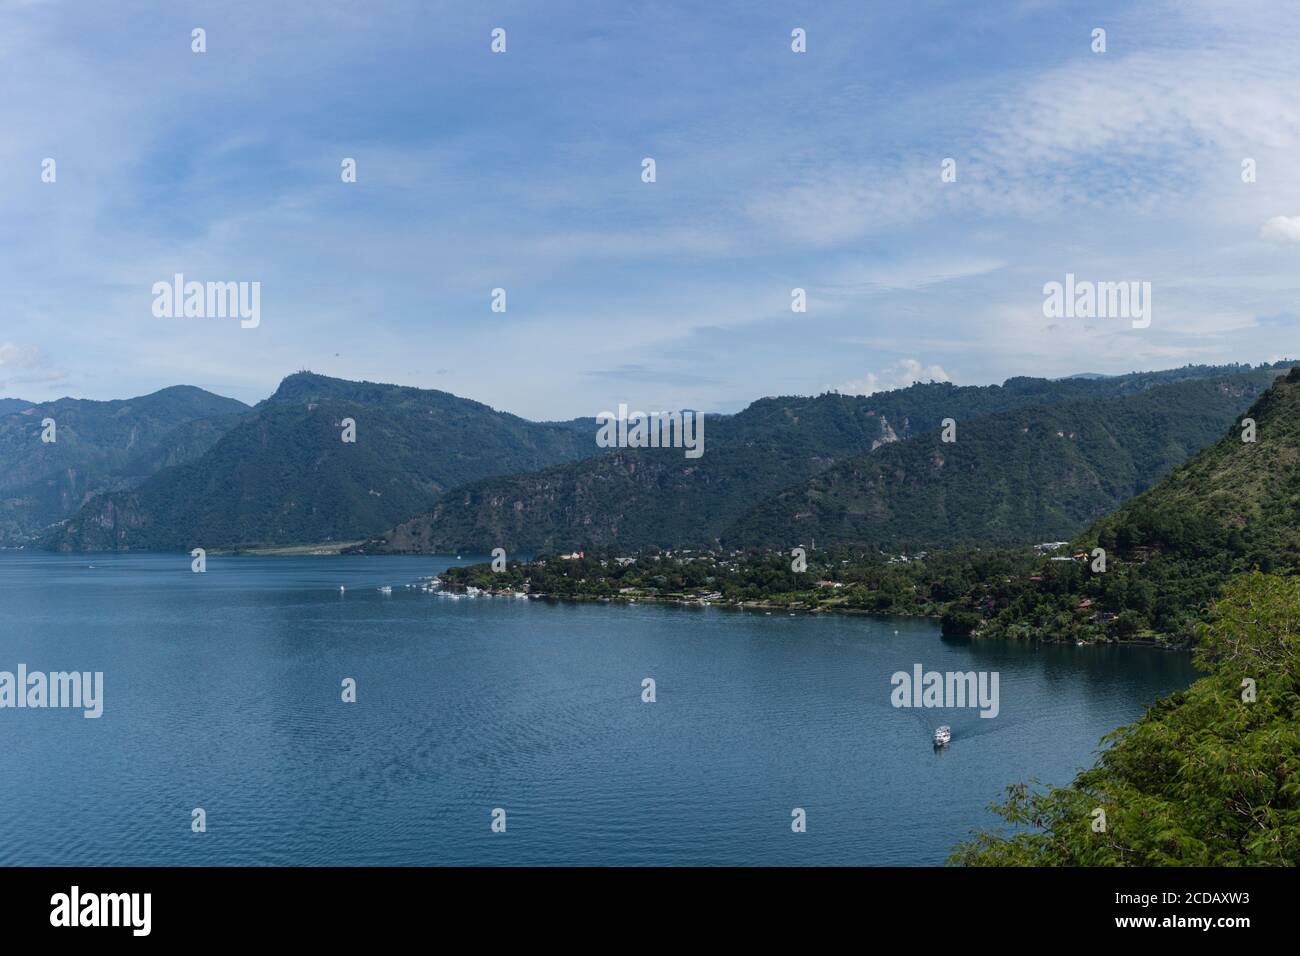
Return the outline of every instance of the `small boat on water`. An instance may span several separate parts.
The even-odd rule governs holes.
[[[942,725],[935,730],[933,740],[935,747],[943,747],[948,745],[951,740],[951,731],[950,727],[946,725]]]
[[[378,588],[379,592],[387,595],[392,593],[392,588],[389,584]]]

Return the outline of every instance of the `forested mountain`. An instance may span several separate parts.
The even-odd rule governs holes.
[[[248,405],[189,386],[174,386],[130,400],[96,401],[66,398],[39,404],[28,404],[0,417],[0,544],[13,544],[32,540],[43,528],[73,513],[91,496],[102,491],[129,487],[154,471],[204,452]],[[53,419],[53,442],[42,442],[43,421]]]
[[[365,538],[427,507],[445,488],[494,474],[534,469],[597,452],[593,432],[565,424],[536,424],[444,392],[329,378],[300,372],[285,379],[275,394],[242,418],[199,458],[161,472],[131,491],[110,493],[93,499],[46,542],[57,550],[213,548],[323,542]],[[344,442],[344,419],[355,421],[355,442]]]
[[[682,449],[599,449],[593,419],[537,424],[446,393],[297,373],[253,410],[193,389],[168,389],[173,417],[133,431],[114,418],[95,469],[57,458],[85,445],[85,405],[151,406],[142,398],[129,403],[49,403],[0,418],[0,433],[29,451],[47,410],[58,420],[60,442],[22,460],[0,442],[0,453],[21,464],[5,473],[31,527],[67,518],[44,542],[59,550],[221,548],[359,541],[371,551],[430,551],[502,546],[525,551],[609,543],[620,547],[779,543],[790,537],[887,543],[1008,542],[1067,533],[1133,494],[1213,437],[1249,400],[1269,373],[1232,368],[1189,367],[1106,378],[1012,379],[1000,386],[964,387],[936,382],[864,397],[839,395],[760,399],[736,415],[705,418],[703,458],[686,458]],[[958,420],[958,442],[940,445],[935,431],[945,417]],[[344,419],[356,421],[356,442],[342,441]]]
[[[30,407],[33,403],[21,399],[13,398],[0,398],[0,416],[6,415],[20,411],[25,408]]]
[[[814,540],[825,545],[852,544],[892,551],[959,544],[1009,545],[1067,538],[1091,520],[1108,513],[1218,437],[1277,374],[1269,371],[1177,382],[1122,397],[1081,399],[957,421],[949,443],[938,430],[849,459],[760,504],[722,533],[722,545],[729,547],[787,547]]]
[[[1105,572],[1092,572],[1090,561],[1049,562],[1032,580],[1011,582],[999,589],[972,592],[964,602],[968,613],[984,620],[980,632],[993,635],[1131,639],[1161,636],[1185,641],[1220,587],[1233,576],[1255,569],[1293,573],[1300,569],[1300,368],[1296,368],[1266,391],[1218,440],[1149,490],[1088,527],[1074,542],[1074,550],[1090,553],[1099,546],[1108,552]],[[1254,442],[1243,441],[1243,419],[1254,420]]]
[[[960,387],[947,383],[922,384],[865,397],[826,394],[813,398],[767,398],[732,416],[711,416],[706,420],[704,457],[687,460],[680,449],[624,449],[540,472],[476,482],[445,494],[429,513],[413,518],[363,548],[381,552],[435,552],[498,547],[534,551],[605,545],[625,547],[712,545],[725,535],[745,544],[777,540],[786,528],[765,528],[757,519],[737,525],[755,505],[786,488],[796,487],[842,460],[889,451],[888,462],[917,463],[907,440],[937,429],[944,418],[957,418],[967,449],[945,475],[953,507],[965,496],[973,505],[994,494],[1016,513],[999,524],[997,515],[964,515],[963,539],[978,534],[982,525],[1005,538],[1049,527],[1065,532],[1114,505],[1214,437],[1271,377],[1267,371],[1198,367],[1101,379],[1010,379],[1003,386]],[[1044,412],[1019,458],[1003,463],[1008,475],[996,489],[979,487],[992,473],[962,471],[983,454],[996,470],[995,457],[1009,451],[1016,420],[1008,419],[989,433],[975,424],[978,419],[1018,409],[1050,408],[1073,402],[1084,402],[1074,414],[1050,419],[1061,427],[1043,435]],[[887,530],[890,540],[950,540],[944,515],[931,507],[913,532],[900,512]],[[1213,377],[1220,385],[1195,387],[1121,411],[1121,405],[1087,405]],[[1042,488],[1037,511],[1006,498],[1034,479],[1035,469],[1058,484]],[[1085,421],[1086,416],[1103,413],[1113,419],[1113,433]],[[1113,450],[1120,439],[1141,443],[1137,454]],[[1057,429],[1077,436],[1055,444],[1048,440]],[[1246,375],[1229,385],[1228,373]]]
[[[597,539],[633,544],[656,540],[698,539],[718,523],[708,515],[727,512],[760,490],[779,487],[795,476],[826,465],[848,450],[896,438],[888,418],[860,400],[828,395],[817,399],[763,399],[736,416],[706,416],[703,430],[705,453],[700,459],[687,459],[682,449],[617,449],[593,458],[533,473],[475,482],[448,493],[427,513],[402,525],[366,550],[426,551],[451,550],[490,542],[516,549]]]

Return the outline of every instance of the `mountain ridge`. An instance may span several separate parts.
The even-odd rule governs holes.
[[[721,540],[725,547],[781,547],[816,539],[827,545],[853,545],[892,550],[974,545],[1003,546],[1066,538],[1151,485],[1157,477],[1188,458],[1221,432],[1253,397],[1263,391],[1270,372],[1162,384],[1139,394],[1075,400],[1048,406],[1030,406],[955,424],[955,441],[945,443],[939,430],[843,461],[794,488],[765,500],[728,528]]]
[[[69,515],[94,494],[132,486],[153,471],[203,451],[238,414],[249,410],[244,403],[192,386],[171,386],[141,396],[107,401],[65,398],[30,405],[0,417],[0,544],[33,541],[45,527]],[[52,442],[42,441],[46,418],[53,420]]]
[[[565,426],[538,424],[441,391],[339,379],[303,372],[286,377],[276,392],[240,418],[203,456],[160,471],[134,489],[96,496],[43,542],[48,549],[71,551],[254,547],[360,539],[424,508],[446,488],[507,468],[529,469],[596,452],[594,437]],[[344,441],[344,422],[353,421],[355,441]]]
[[[1035,404],[1138,395],[1185,381],[1202,381],[1220,369],[1267,379],[1271,369],[1190,366],[1183,369],[1116,377],[1103,380],[1010,378],[1001,386],[955,386],[950,383],[932,383],[866,396],[773,397],[758,399],[736,415],[707,418],[705,455],[697,461],[685,461],[677,449],[623,449],[527,475],[515,475],[478,482],[450,490],[425,514],[413,517],[356,549],[368,553],[429,553],[503,547],[511,551],[563,550],[616,544],[625,547],[715,546],[743,515],[762,500],[809,479],[842,460],[936,428],[951,411],[966,421]]]
[[[1051,562],[1030,580],[1016,581],[996,593],[972,591],[961,602],[967,621],[978,633],[990,636],[1034,637],[1045,635],[1129,640],[1139,636],[1154,640],[1190,641],[1207,605],[1230,578],[1257,569],[1264,572],[1300,570],[1300,366],[1277,380],[1215,441],[1149,489],[1089,525],[1074,538],[1071,551],[1091,554],[1096,547],[1106,551],[1106,570],[1095,573],[1087,562]],[[1242,442],[1243,419],[1256,420],[1256,442]]]
[[[62,522],[42,543],[56,550],[178,549],[191,547],[242,548],[365,540],[362,551],[454,550],[481,544],[536,549],[595,540],[636,547],[646,544],[715,543],[760,502],[858,454],[906,441],[935,428],[955,409],[963,423],[1033,405],[1141,395],[1158,388],[1239,372],[1250,366],[1195,366],[1110,377],[1057,380],[1017,376],[999,385],[969,386],[933,382],[866,396],[822,395],[759,398],[734,415],[706,415],[706,456],[687,460],[678,449],[599,449],[592,418],[539,423],[439,390],[333,378],[304,370],[285,377],[272,394],[251,408],[184,422],[116,461],[113,482],[61,498]],[[178,386],[160,393],[178,404],[201,390]],[[357,442],[341,442],[342,422],[355,419]],[[450,526],[467,532],[455,538],[444,533]],[[526,499],[516,493],[522,484],[533,488]],[[1187,451],[1178,445],[1170,462]]]

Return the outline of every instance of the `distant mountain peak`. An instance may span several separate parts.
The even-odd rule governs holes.
[[[404,385],[338,378],[304,370],[286,376],[265,403],[299,403],[332,400],[350,401],[365,404],[385,404],[395,400],[422,400],[436,402],[455,402],[482,409],[490,409],[485,404],[441,390]]]

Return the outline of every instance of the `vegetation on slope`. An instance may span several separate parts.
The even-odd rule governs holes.
[[[446,488],[492,474],[532,469],[597,451],[592,435],[562,424],[537,424],[443,392],[334,379],[301,372],[286,379],[274,395],[243,418],[200,458],[161,472],[129,492],[106,494],[91,501],[46,542],[50,548],[78,551],[227,548],[364,539],[425,508]],[[354,420],[356,442],[343,442],[344,419]]]
[[[849,459],[760,504],[724,532],[723,545],[733,547],[784,546],[811,541],[889,549],[963,545],[1002,546],[1063,539],[1150,486],[1158,478],[1214,440],[1267,385],[1273,372],[1187,381],[1156,387],[1133,396],[1078,400],[955,421],[955,440],[946,443],[938,430]]]
[[[705,455],[687,460],[680,449],[624,449],[540,472],[476,482],[447,493],[428,514],[416,517],[366,546],[365,550],[395,552],[447,552],[493,548],[534,551],[605,545],[624,548],[714,546],[729,526],[766,497],[804,481],[841,461],[935,430],[946,416],[964,423],[1011,410],[1120,396],[1138,396],[1171,382],[1224,376],[1225,369],[1191,368],[1097,380],[1010,379],[1003,386],[959,387],[946,383],[930,383],[864,397],[827,394],[813,398],[771,398],[759,400],[734,416],[708,416],[705,429]],[[1171,466],[1212,438],[1267,380],[1267,372],[1248,373],[1236,397],[1193,390],[1184,393],[1186,423],[1168,422],[1173,436],[1122,434],[1123,440],[1142,438],[1142,448],[1127,464],[1136,474],[1106,477],[1101,495],[1086,487],[1092,477],[1080,476],[1079,501],[1064,506],[1075,527],[1138,488],[1158,468]],[[771,539],[757,533],[748,545]],[[924,528],[928,534],[940,523],[936,518]],[[977,498],[986,493],[976,486],[968,492]],[[1205,399],[1212,405],[1207,412],[1196,408]],[[1157,402],[1142,406],[1157,415]],[[970,432],[973,452],[978,433]],[[1128,431],[1144,427],[1134,420]],[[1052,523],[1048,515],[1036,524]]]
[[[986,620],[979,632],[988,636],[1075,636],[1086,639],[1165,635],[1188,640],[1209,602],[1229,578],[1252,569],[1293,573],[1300,568],[1300,367],[1277,382],[1241,417],[1255,420],[1256,442],[1243,442],[1240,421],[1218,441],[1146,492],[1090,526],[1074,542],[1073,553],[1091,554],[1097,546],[1107,551],[1106,572],[1093,573],[1090,558],[1073,562],[1046,562],[1038,574],[996,590],[973,590],[963,602],[968,612]]]
[[[243,403],[188,386],[177,386],[128,400],[96,401],[66,398],[21,408],[0,417],[0,544],[17,544],[33,540],[43,528],[75,512],[90,496],[107,490],[131,487],[151,472],[202,453],[249,408]],[[42,442],[43,420],[54,419],[56,441]]]
[[[1300,579],[1253,573],[1232,581],[1201,626],[1197,664],[1210,673],[1187,689],[1153,705],[1136,724],[1115,731],[1096,765],[1065,788],[1042,789],[1022,783],[1009,788],[1007,800],[994,809],[1015,828],[1011,833],[979,832],[955,850],[952,862],[975,866],[1267,866],[1300,864]]]

